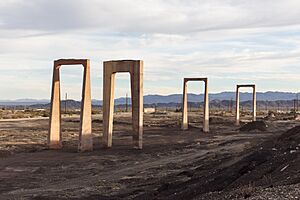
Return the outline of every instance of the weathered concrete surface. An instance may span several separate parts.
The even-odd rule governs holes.
[[[253,109],[252,112],[252,120],[255,121],[256,121],[256,86],[254,84],[251,84],[247,85],[237,85],[236,92],[236,117],[235,124],[238,125],[240,124],[240,97],[239,90],[240,88],[244,88],[249,87],[253,89],[253,100],[252,104],[253,102],[252,109]]]
[[[60,94],[60,67],[63,65],[81,65],[84,67],[83,82],[82,92],[81,109],[80,125],[79,140],[79,145],[78,147],[79,151],[89,151],[93,149],[92,133],[91,120],[91,97],[90,74],[90,61],[87,59],[62,59],[54,61],[53,75],[52,90],[51,103],[50,120],[49,127],[48,142],[49,148],[54,149],[60,149],[62,146],[61,121],[61,107],[60,103],[61,99]]]
[[[208,79],[206,78],[184,78],[183,85],[183,96],[182,115],[182,130],[187,130],[188,128],[188,102],[187,98],[188,94],[187,89],[187,83],[190,81],[203,81],[205,85],[204,100],[204,111],[203,128],[203,132],[209,132],[209,106],[208,87]]]
[[[119,72],[130,72],[131,86],[132,112],[133,139],[133,144],[135,148],[142,149],[143,125],[143,61],[139,60],[118,60],[116,61],[108,61],[104,62],[103,73],[103,136],[103,142],[106,147],[111,147],[112,145],[113,120],[114,106],[114,100],[115,78],[115,74]]]

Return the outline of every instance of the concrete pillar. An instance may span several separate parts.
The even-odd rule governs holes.
[[[209,101],[208,86],[208,81],[206,78],[205,85],[204,100],[204,117],[203,128],[203,132],[208,133],[209,131]]]
[[[103,75],[103,142],[105,147],[112,147],[113,118],[114,102],[114,92],[115,74],[118,72],[130,72],[131,86],[132,110],[133,142],[134,148],[142,149],[143,123],[143,61],[137,60],[121,60],[119,61],[108,61],[104,62]]]
[[[184,79],[183,84],[183,98],[182,113],[182,130],[187,130],[188,128],[188,107],[187,92],[187,83]]]
[[[141,149],[142,149],[142,145],[143,127],[143,61],[139,61],[141,62],[135,62],[133,66],[132,72],[130,73],[131,83],[132,111],[132,115],[133,135],[133,142],[134,148]]]
[[[115,73],[112,73],[112,63],[108,62],[104,62],[103,73],[103,122],[103,142],[106,147],[111,147],[112,145],[112,139],[113,123],[114,103],[114,99],[115,79]]]
[[[253,121],[256,121],[256,87],[254,84],[253,89]]]
[[[237,86],[236,91],[236,116],[235,121],[236,121],[235,123],[238,127],[240,120],[240,97],[239,90],[239,86]]]
[[[54,62],[53,72],[52,91],[51,100],[50,117],[50,121],[48,139],[48,144],[50,149],[58,149],[62,147],[61,134],[61,108],[60,103],[61,99],[60,94],[60,66],[55,63]]]
[[[80,124],[79,145],[79,150],[82,151],[89,151],[93,150],[93,145],[92,124],[92,115],[91,117],[92,111],[91,93],[90,72],[90,64],[89,59],[86,64],[86,66],[84,66],[83,83],[82,92],[81,109]]]
[[[50,149],[58,149],[62,147],[61,138],[61,108],[60,103],[61,99],[60,94],[60,67],[63,65],[79,65],[77,64],[83,65],[84,69],[83,82],[82,92],[81,109],[80,124],[79,139],[79,143],[78,147],[79,151],[88,151],[93,149],[92,133],[91,108],[91,98],[90,75],[90,64],[89,60],[85,59],[62,59],[54,61],[53,78],[52,86],[51,105],[50,118],[48,140],[48,144]]]

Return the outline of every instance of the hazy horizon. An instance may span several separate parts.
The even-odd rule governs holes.
[[[24,97],[26,98],[10,99],[0,99],[0,102],[11,101],[27,100],[46,101],[50,101],[51,97],[47,98],[36,98]],[[280,91],[264,91],[266,92],[257,91],[257,94],[276,93],[282,93],[293,94],[295,95],[300,94],[300,92],[296,92]],[[156,96],[154,95],[163,96],[178,95],[182,95],[182,93],[173,93],[171,94],[144,94],[144,96]],[[220,92],[209,92],[209,95],[215,95],[225,93],[235,93],[235,91],[222,91]],[[244,91],[240,91],[240,94],[249,94],[253,93],[246,90]],[[189,95],[203,95],[203,93],[194,93],[188,92]],[[82,99],[80,98],[76,99],[70,98],[68,96],[68,100],[74,100],[79,101]],[[115,99],[126,98],[126,94],[125,96],[116,97]],[[93,98],[92,96],[92,100],[102,101],[102,99]],[[65,100],[65,96],[63,94],[61,98],[61,100]],[[131,98],[130,93],[129,91],[128,94],[128,98]]]

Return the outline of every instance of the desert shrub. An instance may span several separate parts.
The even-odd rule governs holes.
[[[272,174],[266,174],[268,175],[264,175],[263,178],[264,185],[267,185],[269,187],[273,187],[273,179],[271,175]]]
[[[242,198],[246,199],[251,197],[254,193],[254,187],[252,183],[249,183],[248,185],[241,187],[239,193],[242,197]]]
[[[16,112],[11,116],[12,119],[25,118],[26,116],[24,113]]]
[[[44,117],[49,117],[51,115],[47,112],[43,112],[41,116]]]

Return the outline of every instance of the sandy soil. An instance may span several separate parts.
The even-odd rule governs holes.
[[[131,131],[130,114],[115,114],[113,145],[112,149],[105,149],[101,147],[102,118],[93,119],[94,147],[94,152],[78,153],[77,150],[79,118],[69,118],[63,120],[63,142],[64,148],[60,150],[48,150],[46,145],[48,124],[46,119],[10,121],[0,121],[0,199],[174,199],[286,199],[299,198],[300,168],[299,150],[300,146],[300,129],[288,134],[285,132],[298,124],[294,121],[266,121],[268,127],[266,131],[255,131],[243,132],[233,125],[233,118],[212,117],[210,127],[211,131],[208,135],[201,131],[202,122],[197,113],[191,113],[190,120],[190,129],[184,132],[180,130],[180,113],[156,114],[145,114],[144,143],[144,150],[136,150],[132,148],[130,132]]]

